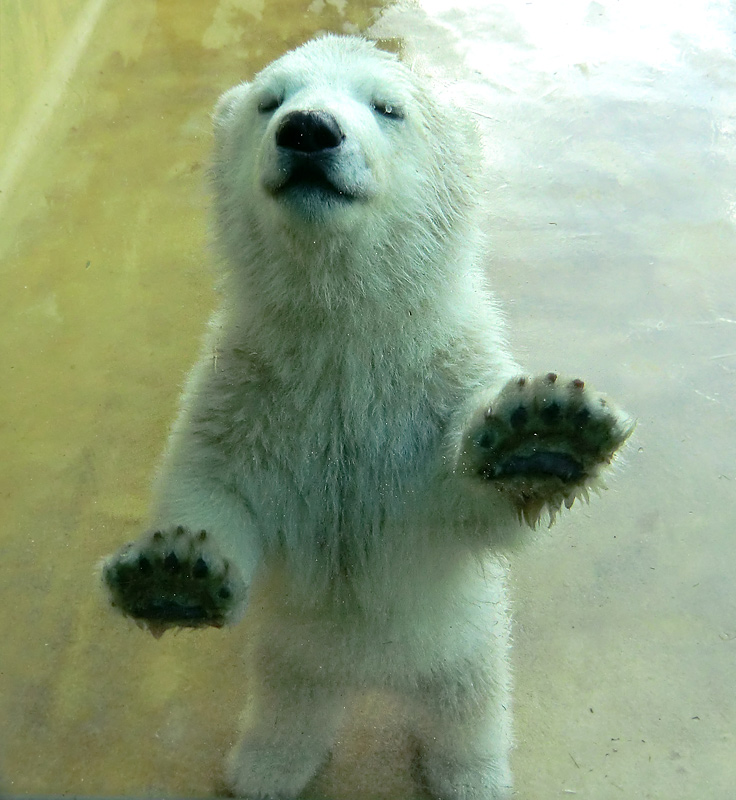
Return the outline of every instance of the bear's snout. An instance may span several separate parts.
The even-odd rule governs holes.
[[[326,111],[308,110],[310,111],[294,111],[285,116],[276,133],[276,145],[281,148],[307,154],[313,154],[338,147],[346,137],[334,116]]]
[[[348,136],[337,117],[326,109],[293,109],[276,122],[275,131],[271,134],[261,183],[272,196],[284,199],[302,214],[311,216],[321,209],[336,209],[335,203],[349,203],[358,199],[368,199],[375,191],[374,181],[357,138]]]

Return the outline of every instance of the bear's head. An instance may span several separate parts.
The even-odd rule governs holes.
[[[390,256],[397,269],[403,255],[415,265],[421,257],[430,261],[435,250],[448,255],[448,239],[463,236],[464,222],[475,202],[480,150],[473,124],[457,109],[447,109],[435,100],[425,81],[395,57],[360,37],[324,36],[284,55],[249,81],[224,93],[215,110],[215,153],[213,178],[219,238],[231,268],[286,258],[313,270],[320,265],[359,261],[362,272]]]

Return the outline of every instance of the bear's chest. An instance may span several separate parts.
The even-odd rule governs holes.
[[[229,397],[218,412],[225,441],[248,496],[258,487],[251,501],[270,516],[300,506],[307,517],[332,519],[332,524],[358,524],[358,517],[391,515],[411,498],[419,486],[425,486],[436,464],[453,401],[433,370],[375,354],[353,359],[341,354],[280,370],[240,366],[223,379]]]

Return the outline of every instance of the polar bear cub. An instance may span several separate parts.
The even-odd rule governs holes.
[[[461,111],[440,105],[423,80],[392,56],[360,38],[325,36],[289,53],[220,99],[215,114],[214,194],[219,248],[224,266],[222,307],[212,321],[203,353],[189,378],[158,476],[149,532],[105,561],[102,574],[113,605],[152,631],[235,623],[247,609],[252,618],[252,693],[240,739],[227,760],[227,779],[233,794],[259,800],[297,797],[329,756],[352,688],[377,687],[402,693],[417,711],[417,769],[426,790],[442,800],[498,800],[511,795],[508,650],[509,628],[501,554],[546,512],[550,517],[593,487],[632,427],[628,417],[577,379],[525,376],[506,349],[498,309],[483,280],[478,212],[479,149],[475,129]]]

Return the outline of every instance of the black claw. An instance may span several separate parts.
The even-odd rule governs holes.
[[[177,573],[180,569],[181,565],[179,560],[175,553],[171,552],[165,558],[163,564],[166,570],[172,573]]]
[[[231,591],[227,587],[223,587],[219,589],[217,594],[220,599],[226,600],[231,597]]]
[[[209,572],[209,568],[207,564],[203,558],[199,557],[195,563],[193,569],[192,573],[195,578],[203,578],[207,576]]]
[[[152,567],[150,560],[146,556],[142,555],[138,559],[137,563],[140,572],[145,573],[151,573]]]

